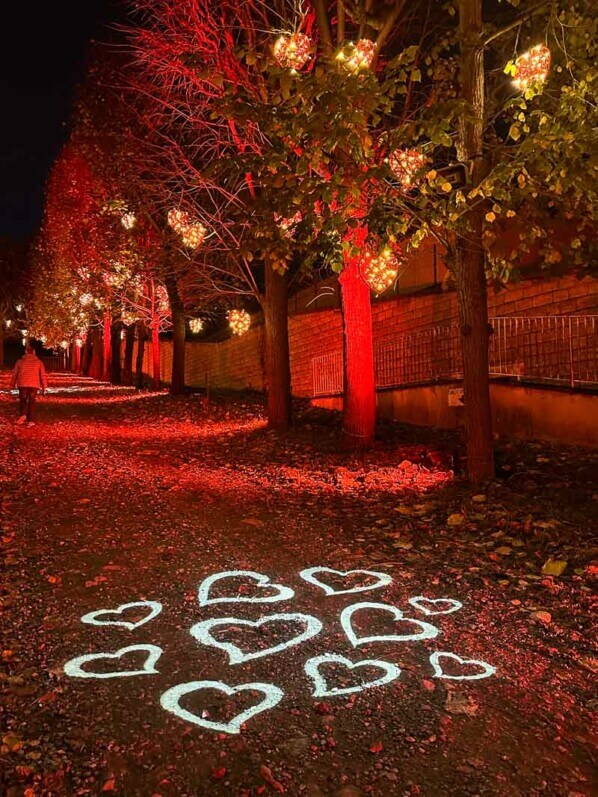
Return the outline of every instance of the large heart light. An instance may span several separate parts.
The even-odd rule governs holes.
[[[162,648],[151,644],[141,644],[124,647],[112,653],[106,652],[82,655],[67,662],[64,666],[65,675],[75,678],[85,678],[106,679],[151,674],[156,674],[158,671],[155,666],[162,653]],[[119,659],[135,651],[145,651],[147,655],[142,670],[120,670],[113,672],[95,672],[82,669],[82,665],[94,661],[98,661]]]
[[[480,660],[464,659],[454,653],[446,652],[435,652],[430,657],[430,663],[434,670],[434,677],[452,680],[474,680],[483,679],[491,676],[496,672],[496,668],[489,664]],[[450,659],[459,663],[459,664],[467,667],[472,666],[480,669],[483,671],[467,675],[449,675],[443,669],[440,660],[441,658]]]
[[[318,587],[324,591],[327,596],[362,592],[380,588],[392,583],[392,578],[387,574],[375,571],[360,569],[345,571],[341,571],[326,567],[312,567],[302,570],[299,575],[302,579],[311,584]],[[337,590],[317,578],[316,573],[329,573],[344,577],[359,574],[363,574],[376,579],[376,583],[370,585],[354,587],[349,589]]]
[[[447,614],[457,611],[464,606],[459,600],[448,598],[442,598],[434,599],[423,596],[416,596],[408,599],[409,604],[420,611],[429,616]],[[447,608],[441,608],[445,604]]]
[[[167,690],[160,698],[160,702],[163,708],[184,720],[213,731],[231,734],[238,734],[243,724],[252,717],[273,707],[281,701],[284,695],[281,689],[271,684],[259,683],[249,683],[232,687],[220,681],[203,680],[180,684]],[[199,716],[181,707],[180,701],[185,695],[205,689],[212,689],[224,692],[228,697],[244,691],[258,691],[264,693],[264,698],[258,703],[241,712],[227,723],[213,721]]]
[[[198,591],[198,598],[200,606],[204,606],[221,603],[271,603],[290,599],[294,596],[294,592],[291,588],[271,582],[268,576],[252,571],[239,570],[235,571],[226,571],[214,574],[206,578],[201,584]],[[260,589],[272,589],[277,592],[273,595],[269,595],[262,597],[252,597],[240,596],[213,598],[208,597],[210,590],[214,583],[227,578],[248,578],[254,580]]]
[[[398,678],[401,673],[400,668],[389,662],[368,659],[357,662],[353,662],[347,658],[336,654],[325,654],[309,659],[306,663],[304,668],[306,673],[312,680],[314,684],[313,697],[328,697],[349,694],[362,691],[366,689],[386,684]],[[321,665],[338,663],[350,669],[355,669],[363,667],[370,667],[384,670],[384,675],[377,679],[349,687],[329,687],[326,680],[320,671]]]
[[[255,621],[231,617],[210,619],[194,624],[190,630],[191,635],[200,643],[223,650],[228,653],[230,663],[235,664],[278,653],[288,648],[295,646],[319,633],[322,629],[322,623],[315,617],[299,613],[286,613],[265,616]],[[214,638],[211,633],[214,628],[225,626],[247,626],[255,629],[273,622],[294,622],[302,624],[306,627],[304,631],[288,640],[268,648],[248,653],[243,652],[240,648],[232,643],[219,641]]]
[[[101,626],[108,625],[118,626],[133,630],[150,621],[156,617],[162,610],[162,603],[153,601],[137,601],[119,605],[114,609],[103,609],[90,612],[81,617],[81,622],[89,624]],[[109,615],[122,615],[122,613],[131,608],[149,608],[150,610],[148,614],[140,620],[134,623],[122,620],[117,620],[99,619],[104,616]]]
[[[404,616],[402,611],[391,605],[379,603],[362,602],[350,605],[343,610],[340,618],[342,627],[353,647],[374,642],[400,642],[429,639],[437,636],[439,632],[436,627],[426,622]],[[391,614],[396,621],[403,621],[413,625],[420,630],[416,633],[406,634],[373,635],[365,636],[358,636],[353,629],[352,622],[353,613],[366,609],[371,609]]]

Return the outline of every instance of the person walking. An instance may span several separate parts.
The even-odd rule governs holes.
[[[32,341],[27,341],[25,353],[17,362],[12,372],[11,389],[18,388],[19,396],[19,417],[16,424],[23,425],[26,421],[29,428],[35,425],[34,417],[36,397],[39,389],[43,395],[47,387],[47,379],[44,364],[37,356]]]

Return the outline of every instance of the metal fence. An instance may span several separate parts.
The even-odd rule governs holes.
[[[61,354],[41,356],[40,358],[48,372],[64,372],[68,370],[68,362],[66,353],[61,353]]]
[[[489,319],[494,331],[490,339],[489,352],[489,373],[492,378],[507,377],[526,382],[578,386],[598,386],[598,315],[578,316],[497,317]],[[375,347],[375,378],[378,389],[458,379],[462,378],[461,350],[458,324],[452,324],[430,328],[381,341]],[[313,358],[313,396],[336,395],[343,392],[343,369],[342,352],[338,351]]]

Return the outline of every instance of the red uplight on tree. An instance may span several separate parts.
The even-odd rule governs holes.
[[[540,85],[545,82],[549,73],[551,61],[551,53],[548,47],[542,44],[538,44],[525,53],[518,57],[515,62],[514,80],[515,86],[519,89],[524,91],[531,87]]]
[[[283,68],[299,70],[306,64],[310,57],[312,48],[312,41],[306,34],[300,33],[282,34],[276,41],[273,48],[273,55],[278,65]]]
[[[427,159],[422,153],[415,149],[403,150],[397,149],[392,151],[388,158],[389,167],[392,173],[404,189],[409,189],[414,187],[419,183],[420,173],[427,163]]]
[[[234,335],[243,335],[249,330],[251,322],[251,317],[247,311],[234,309],[228,312],[228,322]]]

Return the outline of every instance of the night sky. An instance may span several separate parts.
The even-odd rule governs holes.
[[[15,239],[26,239],[36,232],[41,219],[44,185],[49,169],[68,131],[68,121],[74,88],[83,77],[86,49],[90,39],[105,40],[109,34],[107,26],[122,15],[122,4],[115,0],[81,0],[75,3],[63,0],[33,4],[18,0],[4,10],[0,34],[0,90],[2,117],[0,128],[0,235]]]

